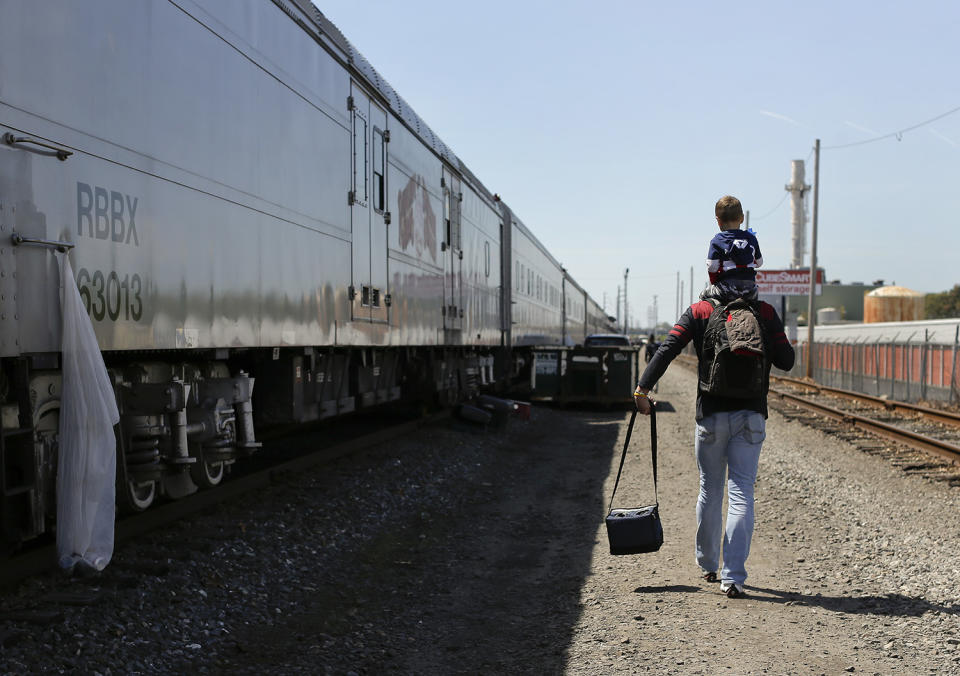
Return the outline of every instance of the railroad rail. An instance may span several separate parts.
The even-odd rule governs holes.
[[[875,420],[863,415],[815,401],[806,396],[786,391],[780,388],[771,386],[768,393],[782,400],[894,442],[922,451],[935,454],[953,464],[960,464],[960,445],[885,422]],[[960,429],[960,415],[923,406],[890,400],[832,387],[823,386],[816,383],[787,377],[771,375],[772,382],[798,387],[839,398],[869,404],[892,412],[917,414],[924,418]],[[688,355],[680,355],[678,361],[689,367],[696,367],[696,358]]]
[[[822,385],[815,382],[782,376],[770,376],[774,381],[783,383],[845,398],[879,406],[891,411],[900,411],[913,413],[936,422],[960,427],[960,414],[953,412],[885,398],[845,389]]]
[[[212,506],[237,498],[248,493],[282,481],[284,477],[402,436],[450,416],[450,410],[445,410],[435,414],[391,425],[370,433],[339,440],[310,452],[233,477],[219,485],[199,491],[193,495],[153,507],[143,512],[119,517],[115,529],[115,543],[119,544],[176,522]],[[57,563],[55,543],[38,546],[0,561],[0,587],[10,586],[37,574],[54,569]],[[304,443],[303,439],[286,437],[284,441],[294,444]],[[300,437],[313,437],[308,434]]]
[[[816,402],[802,396],[771,387],[769,393],[792,403],[865,430],[898,443],[903,443],[917,449],[934,453],[954,463],[960,463],[960,446],[890,424],[878,421],[847,411]]]

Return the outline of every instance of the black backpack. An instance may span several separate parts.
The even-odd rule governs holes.
[[[702,392],[713,396],[743,399],[759,397],[765,395],[770,365],[763,327],[756,304],[739,298],[725,304],[713,299],[708,299],[714,307],[708,320],[701,351],[699,370],[699,387]]]

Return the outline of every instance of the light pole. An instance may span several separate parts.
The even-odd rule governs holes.
[[[819,189],[820,141],[816,138],[815,147],[814,180],[813,195],[812,224],[810,270],[810,277],[807,320],[808,324],[808,333],[806,359],[806,378],[813,378],[814,327],[815,322],[814,305],[814,297],[816,286],[817,258],[818,207]]]
[[[624,274],[624,282],[623,303],[624,307],[623,318],[623,331],[624,335],[628,335],[628,321],[627,298],[627,283],[629,268],[626,268]]]

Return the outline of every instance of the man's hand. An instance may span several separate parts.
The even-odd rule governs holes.
[[[651,401],[648,395],[649,391],[645,391],[638,387],[634,394],[634,400],[638,412],[643,415],[649,415],[651,411]]]

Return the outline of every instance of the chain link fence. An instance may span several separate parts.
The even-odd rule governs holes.
[[[926,330],[922,341],[919,337],[902,341],[882,341],[871,342],[867,339],[848,339],[843,342],[814,343],[812,375],[815,381],[825,385],[908,402],[925,401],[937,401],[952,404],[960,403],[960,388],[957,358],[960,330],[958,326],[952,344],[932,343]],[[797,357],[795,366],[788,374],[794,377],[806,376],[807,343],[795,345]]]

